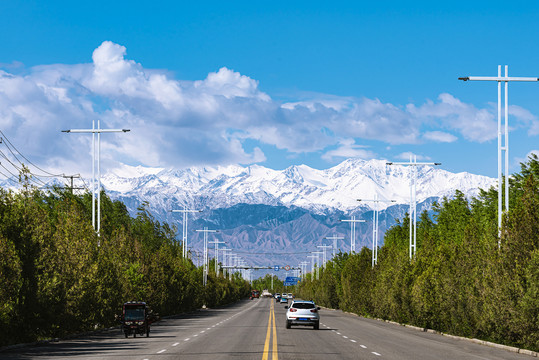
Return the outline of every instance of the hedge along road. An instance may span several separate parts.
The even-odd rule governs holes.
[[[39,346],[32,346],[6,351],[0,354],[1,359],[116,359],[120,357],[128,359],[270,359],[274,360],[301,359],[446,359],[532,359],[528,356],[423,332],[388,323],[356,317],[339,311],[321,310],[320,330],[314,330],[310,327],[294,327],[286,329],[284,304],[275,303],[274,299],[263,298],[241,301],[230,306],[203,310],[172,319],[164,319],[153,327],[149,337],[125,338],[119,330],[113,330],[74,339],[61,341]]]

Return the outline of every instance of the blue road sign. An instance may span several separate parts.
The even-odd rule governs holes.
[[[275,266],[274,267],[274,271],[279,271],[280,267],[277,265]]]
[[[284,286],[293,286],[298,284],[295,282],[284,282]]]

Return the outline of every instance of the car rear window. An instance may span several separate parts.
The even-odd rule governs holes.
[[[312,303],[295,303],[291,306],[294,308],[301,309],[310,309],[315,308],[315,305]]]

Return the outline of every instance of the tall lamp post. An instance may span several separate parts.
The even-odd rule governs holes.
[[[363,223],[367,221],[363,220],[360,220],[355,218],[357,217],[353,216],[352,217],[351,219],[338,220],[342,222],[350,222],[351,224],[351,248],[350,252],[351,254],[356,251],[355,246],[355,237],[356,239],[355,233],[356,227],[356,223]]]
[[[225,242],[224,241],[220,241],[216,240],[212,242],[209,242],[215,244],[215,270],[216,278],[218,275],[218,253],[219,247],[218,249],[219,244],[225,244]]]
[[[375,203],[373,214],[373,227],[372,260],[372,267],[377,264],[378,237],[378,228],[379,230],[378,223],[379,216],[378,203],[381,202],[394,202],[397,200],[388,200],[378,199],[378,195],[376,193],[373,199],[357,199],[357,201],[371,201]]]
[[[69,133],[92,133],[92,225],[97,233],[100,237],[100,222],[101,218],[100,201],[101,184],[100,161],[100,143],[101,133],[129,132],[131,129],[100,129],[100,121],[98,120],[97,128],[95,128],[95,119],[92,123],[92,129],[76,129],[62,130],[62,132]],[[97,198],[97,227],[96,224],[96,214],[95,216],[96,200],[95,172],[96,164],[96,150],[97,152],[97,170],[98,174],[97,177],[98,181]],[[95,134],[97,134],[97,150],[96,145]]]
[[[176,213],[183,213],[183,219],[182,228],[183,232],[182,237],[182,242],[183,248],[182,250],[183,258],[187,258],[188,256],[188,252],[187,247],[188,249],[187,240],[187,214],[190,213],[203,212],[200,210],[188,210],[184,205],[184,209],[180,210],[171,210],[171,212]]]
[[[216,233],[219,231],[217,230],[209,230],[206,226],[204,229],[200,230],[194,230],[197,232],[202,232],[204,236],[204,242],[203,263],[203,284],[205,287],[207,283],[208,269],[208,245],[207,234],[210,233]]]
[[[333,240],[333,257],[335,257],[336,256],[337,240],[341,240],[345,238],[343,237],[337,236],[333,236],[331,237],[326,237],[323,239],[332,240]]]
[[[326,259],[326,249],[331,248],[332,248],[332,246],[326,245],[321,245],[316,247],[321,248],[322,248],[323,254],[323,265],[325,269]]]
[[[501,234],[502,212],[503,212],[502,201],[503,186],[502,185],[502,173],[505,173],[505,211],[509,211],[509,158],[508,101],[508,82],[535,82],[539,81],[539,77],[508,77],[508,66],[505,64],[505,76],[501,77],[501,65],[498,65],[498,77],[476,76],[459,77],[458,80],[469,81],[494,81],[498,83],[498,111],[497,115],[498,121],[498,227],[499,237]],[[505,85],[504,91],[505,103],[504,109],[505,127],[505,131],[502,136],[501,111],[501,85],[502,81]],[[502,165],[502,152],[505,151],[505,166]],[[498,241],[498,246],[500,246],[500,238]],[[502,144],[502,137],[503,139],[503,147]]]
[[[416,229],[417,225],[416,206],[417,203],[416,198],[417,169],[418,166],[434,165],[435,166],[441,165],[441,163],[423,162],[417,162],[417,155],[410,155],[410,163],[402,162],[389,162],[385,165],[397,165],[410,166],[412,170],[412,173],[410,177],[410,227],[410,243],[409,248],[410,258],[411,260],[416,252],[416,245],[417,233]]]

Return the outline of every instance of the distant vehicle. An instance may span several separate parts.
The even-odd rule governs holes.
[[[274,297],[277,303],[278,302],[279,302],[281,298],[281,294],[279,293],[275,293]]]
[[[286,317],[286,328],[290,329],[292,325],[313,326],[314,331],[319,329],[320,316],[319,313],[320,307],[317,307],[313,301],[293,300],[290,306],[284,306],[287,310]]]
[[[281,297],[287,299],[288,297],[287,293],[282,293]]]
[[[146,333],[146,337],[149,337],[150,329],[151,324],[159,319],[159,315],[154,313],[145,302],[139,301],[131,301],[123,304],[122,310],[122,314],[119,320],[122,325],[122,330],[124,333],[126,338],[133,333],[134,338],[138,334],[142,336]]]
[[[279,301],[279,303],[284,303],[288,304],[288,299],[285,297],[281,297]]]
[[[292,293],[288,293],[287,297],[290,299],[293,299],[294,297]]]
[[[251,300],[255,298],[259,298],[260,296],[260,292],[257,290],[252,290],[251,293],[251,297],[250,295]]]
[[[269,291],[268,289],[264,289],[262,292],[261,296],[264,297],[272,297],[272,295]]]

